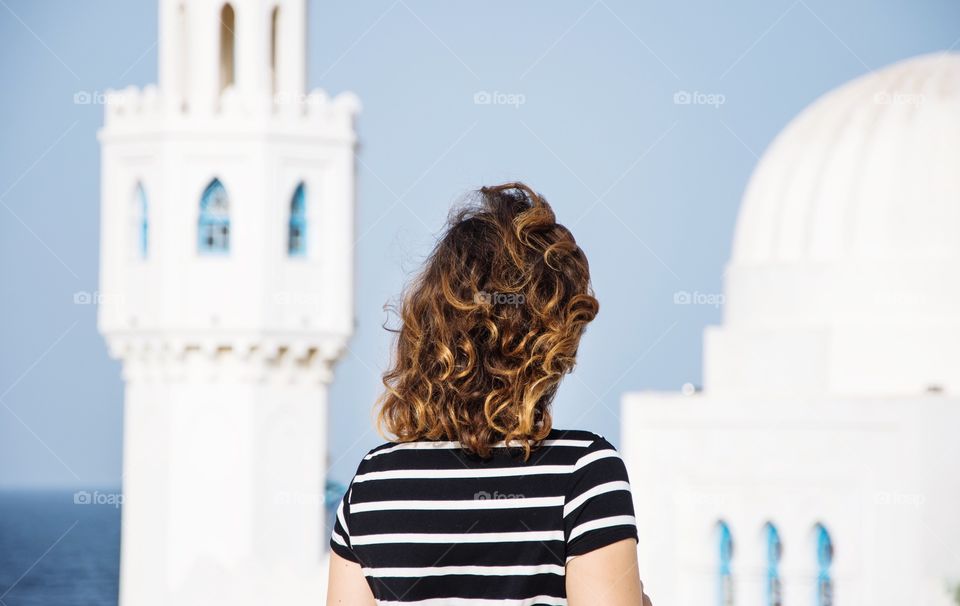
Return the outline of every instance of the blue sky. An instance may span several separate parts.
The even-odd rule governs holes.
[[[369,420],[389,348],[383,304],[393,300],[429,250],[452,202],[479,185],[522,178],[546,195],[589,256],[602,311],[584,338],[578,368],[562,388],[555,405],[557,426],[576,425],[602,433],[619,444],[619,399],[624,390],[671,389],[700,380],[702,329],[721,320],[720,308],[673,303],[677,291],[719,293],[740,197],[758,157],[789,119],[820,95],[845,81],[903,58],[960,46],[960,5],[946,1],[791,0],[718,2],[640,3],[621,0],[447,2],[439,0],[310,1],[309,84],[334,93],[351,89],[361,97],[358,216],[357,330],[348,356],[339,364],[331,398],[331,475],[347,480],[362,453],[380,441]],[[102,105],[74,103],[74,94],[156,82],[157,1],[0,0],[0,117],[0,285],[0,486],[117,485],[121,471],[122,388],[119,364],[109,358],[96,328],[94,306],[73,304],[74,292],[97,290],[100,151],[94,134],[102,123]],[[494,104],[477,104],[475,95],[496,94]],[[676,103],[687,93],[704,103]]]

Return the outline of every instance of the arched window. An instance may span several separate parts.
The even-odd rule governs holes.
[[[135,189],[132,203],[133,231],[136,244],[136,251],[141,259],[146,259],[148,255],[149,222],[148,207],[148,202],[145,190],[141,182],[138,182]]]
[[[732,606],[734,602],[733,597],[733,591],[732,562],[734,546],[731,531],[727,523],[721,520],[717,525],[718,557],[718,602],[719,606]]]
[[[779,533],[774,525],[768,522],[764,528],[766,551],[765,605],[770,606],[782,606],[782,596],[779,566],[783,549]]]
[[[229,196],[219,179],[214,179],[206,188],[201,196],[198,226],[198,249],[200,253],[229,253],[230,237]]]
[[[833,606],[833,584],[830,570],[833,558],[833,546],[828,530],[821,524],[817,524],[815,528],[817,568],[817,589],[816,602],[817,606]]]
[[[269,59],[270,69],[270,76],[271,92],[275,95],[278,89],[277,83],[278,79],[277,71],[278,67],[278,36],[279,30],[280,8],[275,6],[271,13],[270,36],[270,55]]]
[[[219,51],[220,65],[220,88],[221,92],[235,83],[235,12],[232,6],[228,3],[223,5],[220,15]]]
[[[291,199],[288,229],[288,254],[291,256],[305,256],[306,252],[307,237],[306,212],[306,194],[304,184],[301,182],[296,188]]]

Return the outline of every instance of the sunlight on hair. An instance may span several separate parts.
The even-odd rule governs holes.
[[[383,378],[385,390],[379,401],[378,425],[401,441],[444,439],[460,441],[466,450],[487,458],[493,444],[501,440],[523,442],[527,457],[533,445],[544,439],[551,429],[550,405],[562,377],[573,369],[580,338],[600,307],[591,290],[588,262],[569,230],[558,223],[548,201],[523,183],[510,183],[478,190],[468,203],[452,212],[446,230],[400,303],[395,358]]]

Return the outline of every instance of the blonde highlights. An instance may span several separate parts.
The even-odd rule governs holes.
[[[452,213],[446,229],[418,277],[410,284],[399,306],[399,325],[392,367],[383,375],[384,392],[379,401],[378,426],[402,442],[423,439],[459,440],[465,450],[488,458],[496,441],[522,441],[526,454],[549,434],[552,425],[550,405],[563,376],[573,369],[581,336],[598,311],[598,303],[591,291],[588,262],[569,230],[557,222],[551,206],[540,195],[521,182],[480,189],[469,203]]]

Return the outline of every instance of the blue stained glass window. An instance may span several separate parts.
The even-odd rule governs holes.
[[[817,524],[815,531],[816,535],[816,550],[818,574],[817,575],[817,585],[816,606],[833,606],[833,586],[831,573],[830,569],[832,564],[833,556],[833,547],[831,538],[826,528],[821,524]]]
[[[214,179],[206,188],[201,196],[198,229],[198,249],[201,254],[225,254],[229,252],[230,244],[230,231],[229,198],[225,188],[219,179]]]
[[[775,526],[771,523],[767,523],[764,530],[766,542],[766,561],[765,604],[768,606],[782,606],[782,595],[780,573],[779,567],[783,548],[780,536]]]
[[[148,214],[148,200],[142,183],[138,183],[136,188],[134,204],[137,219],[136,223],[138,251],[141,259],[146,259],[148,255],[149,221]]]
[[[717,526],[718,528],[718,602],[719,606],[733,606],[733,580],[731,567],[734,547],[731,530],[726,522],[720,521]]]
[[[290,202],[290,209],[288,231],[288,254],[291,256],[306,256],[307,235],[306,231],[307,227],[306,222],[306,194],[304,184],[301,182],[296,188]]]

